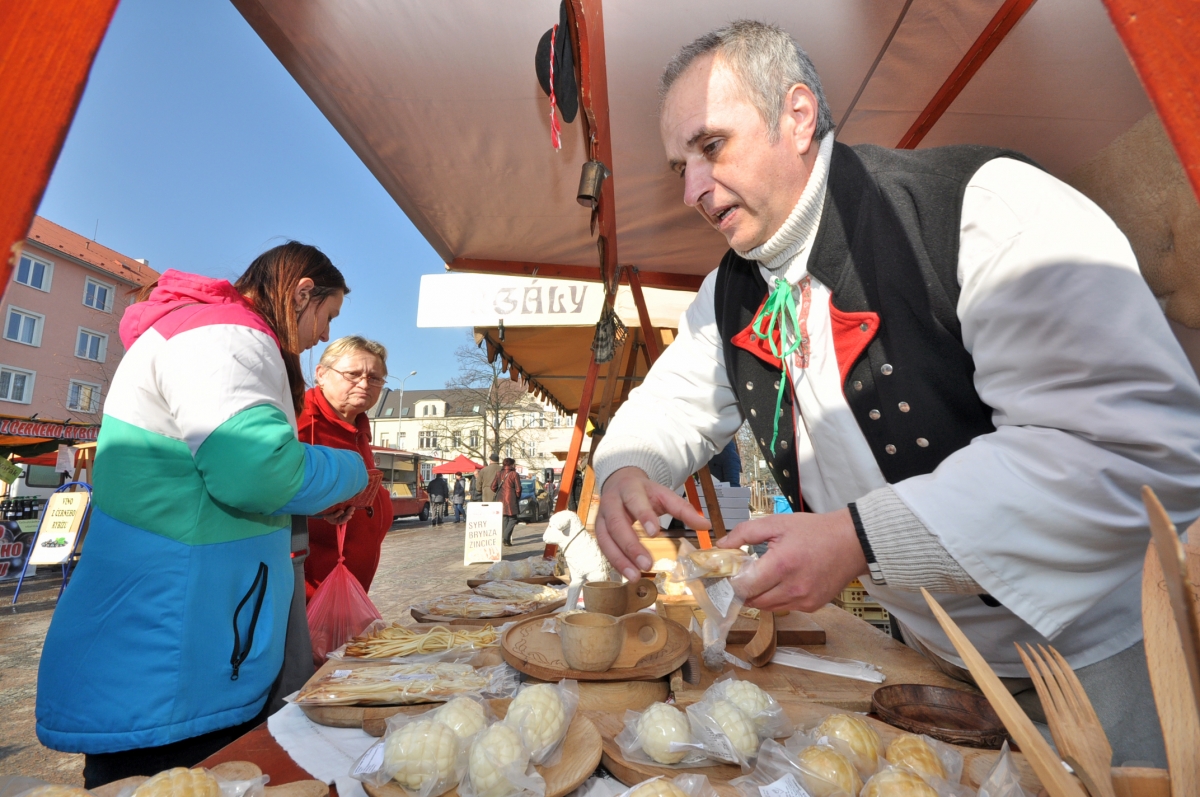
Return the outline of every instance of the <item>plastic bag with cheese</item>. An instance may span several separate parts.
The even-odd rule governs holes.
[[[703,662],[709,670],[723,671],[726,661],[726,644],[728,635],[743,605],[742,599],[737,595],[729,577],[701,577],[687,578],[685,565],[690,554],[698,552],[685,540],[681,540],[675,579],[684,579],[705,618],[701,628]]]
[[[663,703],[654,703],[641,712],[626,710],[624,717],[624,727],[615,739],[622,752],[622,757],[627,761],[667,768],[686,768],[708,766],[720,763],[709,758],[697,745],[691,734],[689,721],[685,713],[674,706]]]
[[[978,792],[978,797],[1033,797],[1030,793],[1021,786],[1018,772],[1006,740],[1002,745],[1001,751],[995,763],[981,783]]]
[[[952,746],[928,736],[904,733],[889,741],[885,754],[885,759],[890,765],[911,769],[933,784],[935,779],[957,784],[961,779],[964,762],[963,756]]]
[[[739,679],[733,670],[717,679],[705,692],[714,699],[726,699],[741,708],[754,722],[756,731],[761,740],[786,738],[794,734],[794,725],[786,715],[782,707],[772,696],[752,682]]]
[[[812,746],[805,748],[806,756],[798,757],[774,740],[767,740],[761,745],[754,768],[749,774],[733,780],[731,784],[745,797],[799,797],[806,794],[810,797],[856,797],[863,784],[855,769],[845,758],[828,746]]]
[[[530,753],[520,732],[516,727],[503,722],[495,722],[473,737],[469,744],[467,768],[458,787],[459,797],[544,797],[546,786],[544,779],[531,762]]]
[[[412,797],[437,797],[457,786],[466,767],[466,754],[469,740],[462,739],[451,726],[437,721],[435,710],[418,715],[397,714],[388,719],[384,737],[361,756],[350,772],[352,778],[380,787],[393,781]]]
[[[535,684],[523,684],[508,707],[504,722],[518,730],[530,752],[532,763],[551,767],[561,759],[562,747],[579,703],[578,683],[574,680],[565,679],[557,683]]]
[[[621,793],[618,797],[717,797],[717,793],[706,776],[697,774],[684,774],[671,779],[660,776],[638,783]]]
[[[177,767],[160,772],[138,784],[127,786],[118,792],[117,797],[205,797],[263,797],[269,776],[263,775],[253,778],[241,780],[226,779],[207,769]],[[64,795],[36,791],[30,793],[30,797],[68,797]]]

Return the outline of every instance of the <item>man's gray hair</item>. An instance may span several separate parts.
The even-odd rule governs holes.
[[[777,141],[780,133],[779,126],[787,91],[797,83],[806,85],[817,98],[817,116],[814,138],[819,141],[834,127],[831,113],[817,72],[810,58],[790,34],[777,26],[750,20],[739,20],[702,36],[682,48],[667,66],[660,80],[660,97],[663,102],[673,84],[698,57],[715,52],[745,86],[749,101],[758,111],[766,124],[771,142]]]

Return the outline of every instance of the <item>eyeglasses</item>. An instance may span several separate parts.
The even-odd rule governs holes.
[[[346,380],[351,383],[358,383],[365,380],[370,387],[379,387],[383,386],[385,382],[385,378],[371,375],[370,373],[362,372],[346,372],[330,367],[326,366],[327,369],[336,373]]]

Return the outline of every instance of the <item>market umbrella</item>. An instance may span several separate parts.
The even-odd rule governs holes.
[[[476,463],[462,454],[458,457],[433,468],[432,472],[435,474],[443,474],[466,473],[481,470],[483,466]]]

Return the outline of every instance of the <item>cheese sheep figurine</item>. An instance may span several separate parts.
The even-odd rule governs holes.
[[[567,610],[574,609],[583,583],[587,581],[610,580],[610,566],[594,537],[586,532],[584,524],[576,513],[569,511],[561,511],[551,516],[543,536],[543,542],[556,544],[564,556],[570,575],[569,589],[565,606]]]

